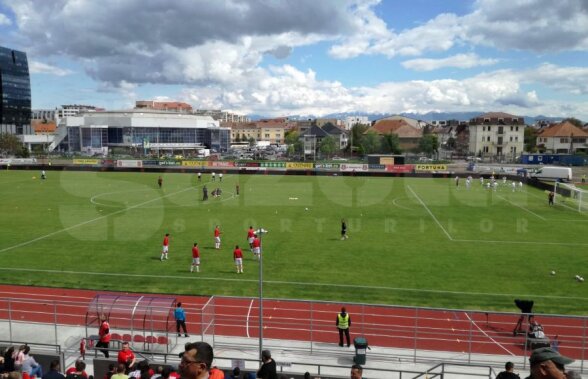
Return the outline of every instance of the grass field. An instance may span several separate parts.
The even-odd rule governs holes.
[[[588,284],[574,281],[575,274],[588,275],[588,217],[561,204],[549,208],[546,194],[528,186],[516,192],[505,186],[495,192],[484,190],[476,179],[468,192],[463,178],[458,189],[452,179],[322,177],[302,176],[226,175],[222,183],[211,183],[207,174],[200,183],[190,174],[163,174],[163,189],[157,189],[157,173],[48,172],[48,180],[33,179],[37,171],[1,171],[0,176],[0,282],[5,283],[144,292],[256,296],[258,288],[258,264],[245,248],[244,275],[236,275],[232,260],[234,244],[246,247],[246,231],[249,225],[270,231],[263,239],[265,297],[277,297],[515,311],[514,298],[528,298],[536,301],[535,311],[584,315],[588,306]],[[190,274],[191,246],[195,240],[201,247],[202,272]],[[202,185],[223,188],[223,197],[202,202]],[[169,261],[159,262],[161,242],[166,231],[171,234]],[[221,225],[223,245],[220,251],[214,249],[212,232],[215,224]],[[340,241],[340,218],[347,220],[350,239]],[[234,194],[237,181],[240,185],[240,196]]]

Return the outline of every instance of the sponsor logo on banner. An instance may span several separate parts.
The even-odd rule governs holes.
[[[156,160],[143,160],[143,165],[146,166],[156,166],[158,165],[158,161]]]
[[[369,164],[368,166],[370,170],[383,170],[387,167],[383,164]]]
[[[348,171],[346,172],[353,171],[369,171],[369,165],[367,164],[341,164],[340,167],[340,171]]]
[[[182,161],[181,164],[182,166],[201,167],[206,166],[208,162],[204,161]]]
[[[101,162],[99,160],[95,159],[73,159],[73,164],[82,165],[97,165]]]
[[[296,162],[287,162],[286,164],[286,168],[289,169],[312,169],[314,166],[314,164],[312,163]]]
[[[242,165],[244,165],[244,167],[260,167],[260,163],[258,162],[242,162]]]
[[[394,157],[380,157],[380,164],[385,165],[394,165]]]
[[[0,159],[0,164],[17,164],[15,165],[22,164],[32,164],[36,163],[36,158],[9,158],[7,159]]]
[[[165,161],[159,161],[159,165],[162,166],[179,166],[181,162],[179,161],[172,161],[169,160]]]
[[[286,167],[286,163],[284,162],[261,162],[260,165],[261,167],[278,168],[282,168]]]
[[[118,167],[133,168],[143,167],[143,161],[141,160],[117,160],[116,162],[116,166]]]
[[[411,173],[414,169],[414,165],[386,165],[386,170],[387,172],[398,173]]]
[[[417,171],[446,171],[447,169],[447,165],[445,164],[416,164],[415,167]]]
[[[235,166],[234,162],[230,161],[211,161],[213,162],[209,162],[209,166],[214,167],[235,167]]]
[[[339,169],[340,165],[341,164],[335,163],[319,163],[315,164],[315,166],[316,169]]]

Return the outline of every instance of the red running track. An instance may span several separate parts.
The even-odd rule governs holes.
[[[525,354],[524,336],[512,336],[512,330],[519,315],[400,307],[372,305],[346,305],[352,321],[351,329],[352,335],[365,335],[372,346],[465,353],[521,356]],[[99,292],[87,290],[0,285],[0,319],[8,319],[10,306],[10,319],[18,321],[84,326],[88,305],[97,294],[122,294],[114,292]],[[340,308],[339,304],[320,302],[285,300],[264,300],[264,338],[331,343],[338,343],[338,334],[335,327],[335,318]],[[258,338],[259,304],[257,299],[241,298],[215,297],[213,305],[203,312],[203,307],[211,298],[200,296],[176,296],[177,301],[181,301],[188,315],[189,333],[201,334],[202,321],[210,319],[209,312],[214,312],[214,331],[215,335]],[[586,318],[561,317],[541,315],[537,317],[551,338],[558,334],[562,354],[578,359],[586,355],[583,336],[587,335]],[[144,296],[161,296],[150,294],[135,293],[127,295]],[[115,329],[114,323],[111,319],[111,327]]]

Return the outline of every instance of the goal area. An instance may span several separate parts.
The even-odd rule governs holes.
[[[561,182],[556,182],[554,186],[554,190],[555,196],[553,202],[581,212],[585,212],[588,211],[588,191],[577,187],[575,185]]]

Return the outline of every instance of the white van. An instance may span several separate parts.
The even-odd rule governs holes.
[[[547,167],[542,167],[536,171],[530,174],[532,178],[536,178],[540,180],[557,181],[557,180],[569,182],[572,180],[572,169],[569,167],[559,167],[545,166]]]

